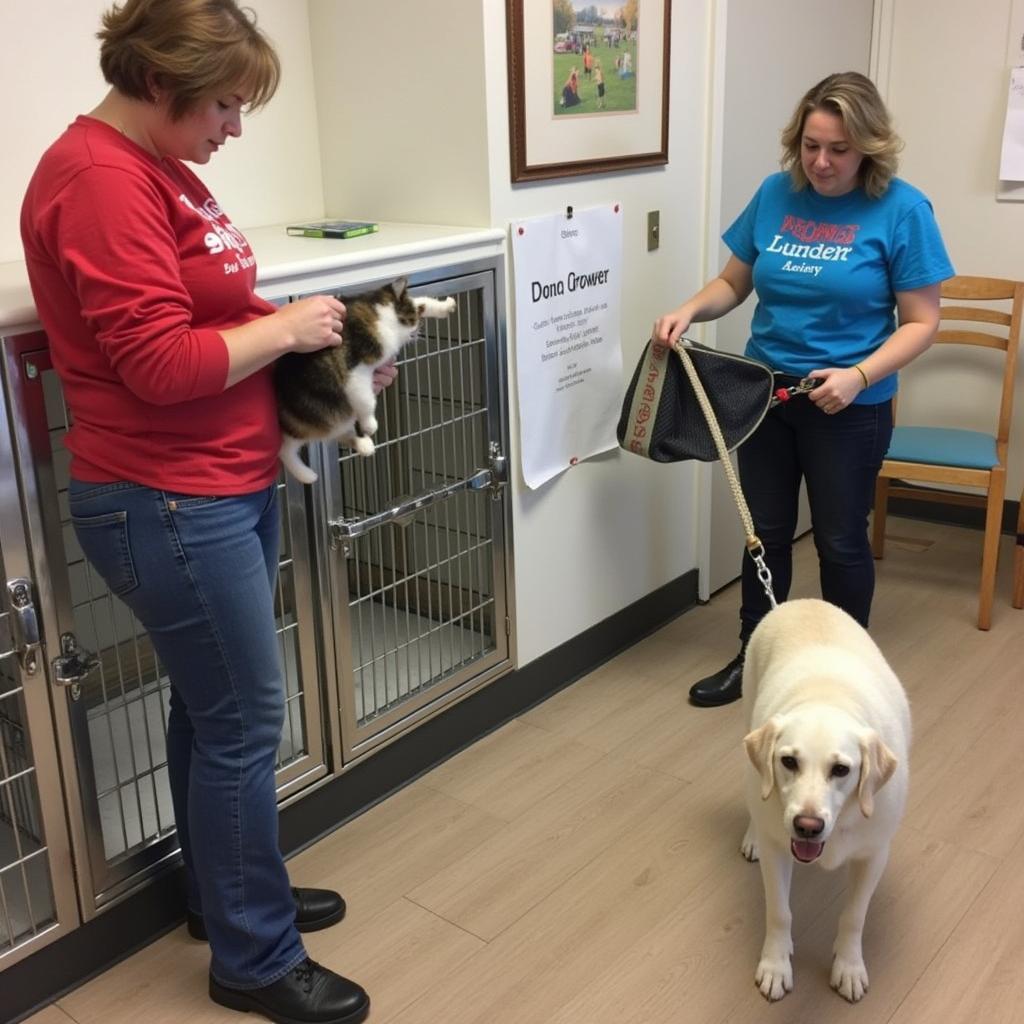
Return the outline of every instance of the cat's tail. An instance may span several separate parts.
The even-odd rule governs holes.
[[[299,453],[304,442],[287,434],[282,434],[282,443],[279,452],[279,458],[282,464],[289,473],[303,484],[311,484],[318,479],[318,475],[307,465],[301,459]]]

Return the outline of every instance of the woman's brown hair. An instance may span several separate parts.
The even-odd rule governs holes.
[[[782,168],[788,171],[796,191],[807,187],[808,181],[801,164],[802,135],[807,116],[814,111],[822,110],[839,116],[851,146],[864,157],[860,170],[861,183],[868,196],[876,199],[885,192],[898,167],[898,155],[904,144],[893,128],[889,113],[874,83],[858,72],[845,72],[831,75],[812,87],[799,102],[790,121],[782,132]]]
[[[105,80],[130,98],[154,101],[154,87],[169,95],[169,117],[178,121],[204,100],[225,92],[242,94],[250,107],[265,106],[276,90],[280,76],[280,64],[273,46],[257,25],[254,12],[239,7],[234,0],[127,0],[107,11],[102,18],[100,64]]]

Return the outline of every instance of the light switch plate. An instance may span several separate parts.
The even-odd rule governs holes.
[[[660,243],[660,211],[649,211],[647,215],[647,248],[649,252],[658,248]]]

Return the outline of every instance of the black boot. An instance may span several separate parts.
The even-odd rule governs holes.
[[[291,889],[296,906],[295,928],[300,932],[307,933],[325,928],[341,920],[345,916],[346,906],[344,899],[337,893],[331,890],[310,888],[296,888]],[[208,938],[203,916],[188,909],[186,923],[189,936],[204,941]]]
[[[745,650],[741,649],[740,653],[723,668],[713,674],[701,679],[691,687],[689,694],[691,703],[700,707],[711,707],[724,705],[738,700],[742,693],[742,680]]]
[[[214,1002],[238,1011],[259,1013],[280,1024],[358,1024],[367,1018],[370,1003],[368,995],[359,985],[308,959],[271,985],[253,989],[235,989],[222,985],[211,975],[209,981],[209,995]]]

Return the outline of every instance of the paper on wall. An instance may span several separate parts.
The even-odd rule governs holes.
[[[513,222],[511,226],[515,285],[515,346],[518,389],[520,443],[523,478],[532,490],[586,458],[617,447],[616,428],[623,394],[620,311],[621,307],[623,217],[621,203],[606,206]]]
[[[1016,67],[1011,70],[1006,116],[1003,134],[999,178],[1004,181],[1024,181],[1024,67]]]

